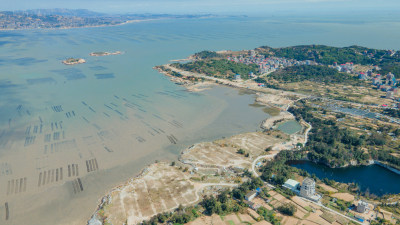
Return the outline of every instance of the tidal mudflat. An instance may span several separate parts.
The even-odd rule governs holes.
[[[201,93],[192,93],[172,83],[152,68],[156,65],[166,64],[170,59],[181,58],[200,50],[247,49],[266,44],[278,46],[307,43],[312,38],[313,42],[340,45],[352,45],[355,37],[359,38],[360,31],[370,33],[371,27],[381,36],[380,26],[368,24],[358,26],[344,25],[340,27],[353,31],[335,43],[335,25],[330,29],[326,29],[327,24],[306,23],[301,26],[289,22],[272,24],[267,21],[250,19],[247,23],[238,24],[236,20],[217,20],[153,21],[122,26],[63,30],[8,31],[0,33],[2,42],[0,58],[0,224],[51,224],[84,224],[95,209],[98,199],[113,187],[138,173],[142,168],[158,159],[176,159],[181,150],[193,144],[256,130],[262,120],[269,116],[259,108],[247,107],[255,102],[253,95],[239,95],[238,91],[221,87],[212,88]],[[121,49],[126,54],[103,57],[87,57],[90,52]],[[87,59],[86,63],[70,66],[64,65],[59,62],[69,57]],[[358,44],[370,46],[376,41],[372,33]],[[381,41],[393,49],[397,42]]]

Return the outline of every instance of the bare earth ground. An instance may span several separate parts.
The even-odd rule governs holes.
[[[258,225],[271,225],[271,223],[264,221],[256,222],[250,215],[246,214],[229,214],[231,215],[224,216],[222,217],[217,215],[200,217],[195,220],[191,222],[187,223],[187,225],[245,225],[249,224]]]
[[[325,190],[331,192],[337,192],[339,191],[334,188],[327,185],[323,183],[319,183],[318,185]]]
[[[260,155],[266,154],[265,149],[285,141],[283,132],[281,138],[261,132],[254,132],[252,133],[241,134],[229,138],[216,141],[197,144],[185,150],[181,157],[181,161],[199,167],[225,168],[232,167],[238,167],[243,169],[250,168],[251,162]],[[237,153],[238,149],[242,149],[247,153],[249,153],[249,158]]]
[[[284,203],[289,203],[295,206],[297,210],[294,216],[288,216],[280,213],[276,213],[276,217],[281,217],[281,225],[292,225],[296,224],[313,225],[337,225],[341,224],[345,225],[350,224],[348,220],[342,217],[327,211],[315,203],[307,202],[297,196],[288,199],[276,192],[272,190],[268,193],[272,196],[268,198],[272,201],[268,204],[262,199],[257,197],[251,202],[271,210]],[[263,218],[253,210],[249,208],[246,217],[241,214],[235,215],[234,213],[227,216],[220,216],[216,215],[210,216],[203,216],[188,224],[188,225],[213,224],[229,225],[233,224],[237,225],[244,224],[254,224],[252,225],[271,224],[263,220]],[[256,218],[261,219],[261,222],[255,222]],[[237,221],[238,216],[241,220]]]
[[[136,224],[151,217],[156,214],[173,210],[180,205],[188,205],[196,203],[201,199],[200,194],[211,193],[216,194],[216,186],[234,187],[236,180],[229,179],[231,174],[235,177],[236,169],[242,170],[247,169],[254,169],[255,163],[267,158],[269,153],[273,155],[278,151],[284,149],[293,149],[297,143],[305,143],[308,129],[304,129],[296,134],[288,135],[274,129],[278,123],[294,119],[293,115],[285,110],[303,95],[295,96],[291,93],[274,90],[269,92],[264,89],[263,93],[258,93],[256,104],[264,105],[278,110],[279,114],[263,121],[264,132],[255,132],[242,134],[210,142],[196,144],[183,151],[180,160],[184,166],[180,168],[163,163],[151,164],[140,177],[129,181],[125,184],[116,188],[103,199],[104,204],[100,205],[94,216],[99,219],[114,224]],[[306,201],[296,196],[289,199],[274,191],[270,191],[269,204],[259,197],[252,201],[272,211],[286,202],[295,205],[297,210],[294,216],[287,216],[276,212],[276,216],[281,218],[281,224],[285,225],[296,224],[318,224],[327,225],[348,224],[348,219],[328,211],[317,204]],[[246,214],[239,214],[203,216],[189,223],[190,225],[205,224],[253,224],[257,225],[264,224],[271,224],[265,221],[257,222],[261,217],[253,210],[249,208]],[[217,78],[213,78],[206,82],[193,82],[173,77],[174,82],[183,82],[189,91],[199,91],[212,85],[216,82],[222,82]],[[337,193],[336,189],[323,184],[319,184],[323,189],[335,193],[331,196],[351,202],[355,197],[347,193]],[[242,88],[246,87],[258,91],[256,86],[250,82],[236,82],[223,80],[225,85]],[[201,75],[186,74],[194,77],[204,79]],[[302,127],[310,127],[305,122],[301,121]],[[268,147],[272,147],[272,152],[265,151]],[[221,175],[210,175],[221,171]],[[239,148],[245,153],[238,153]],[[390,215],[381,214],[385,218]],[[182,72],[185,76],[185,71],[177,71]]]
[[[276,121],[283,120],[281,121],[293,120],[295,119],[293,115],[292,114],[288,112],[283,111],[277,116],[271,117],[263,121],[262,128],[265,129],[270,129],[274,127],[276,125],[275,122]]]
[[[286,215],[278,214],[282,219],[282,224],[288,225],[293,224],[321,224],[325,225],[332,224],[338,224],[335,222],[331,223],[326,220],[321,216],[329,215],[333,221],[341,221],[345,224],[349,223],[346,219],[341,217],[337,215],[334,215],[329,212],[327,212],[318,205],[314,204],[316,203],[307,202],[297,196],[295,196],[290,199],[286,198],[280,194],[270,190],[269,194],[272,196],[270,205],[276,204],[273,206],[276,207],[283,203],[289,203],[296,206],[297,210],[294,216],[291,217]],[[260,204],[265,207],[266,203]]]
[[[295,92],[311,94],[314,96],[319,96],[327,98],[344,97],[348,98],[350,101],[367,103],[372,104],[391,104],[393,100],[385,98],[386,93],[372,88],[371,84],[365,84],[365,86],[360,86],[356,87],[339,84],[328,84],[330,85],[321,84],[317,85],[313,82],[307,81],[302,82],[298,82],[285,84],[285,89],[290,90]]]
[[[263,128],[268,131],[242,134],[211,142],[197,144],[183,151],[180,160],[185,166],[181,168],[163,163],[151,164],[140,177],[130,180],[125,184],[115,188],[103,198],[103,202],[93,217],[114,224],[136,224],[151,217],[156,214],[173,210],[180,205],[190,205],[200,200],[199,193],[207,191],[212,192],[215,186],[235,186],[236,184],[225,175],[216,180],[203,179],[207,174],[207,170],[220,172],[232,169],[234,175],[236,169],[253,169],[254,163],[268,154],[265,150],[271,146],[273,150],[292,149],[296,144],[305,142],[305,130],[293,135],[288,135],[276,130],[272,130],[278,122],[295,119],[286,110],[295,100],[305,96],[295,96],[291,93],[273,90],[271,94],[264,89],[264,94],[258,94],[256,103],[280,109],[280,114],[264,121]],[[313,205],[297,197],[289,199],[271,190],[271,203],[265,203],[263,199],[253,200],[268,209],[275,208],[284,203],[291,203],[297,207],[297,211],[294,217],[285,216],[279,213],[276,215],[282,218],[282,224],[316,224],[310,221],[315,221],[319,224],[331,224],[320,216],[324,215],[325,219],[327,215],[318,205]],[[266,222],[254,223],[259,215],[252,209],[246,214],[233,214],[222,217],[216,215],[201,217],[188,224],[270,224]],[[186,84],[189,91],[198,91],[211,85],[213,81],[221,82],[212,78],[210,82]],[[247,85],[255,85],[251,83],[239,83],[227,81],[226,85],[242,88]],[[243,154],[238,153],[239,149],[244,150]],[[173,80],[177,82],[182,82],[178,79]],[[259,87],[252,87],[254,91]],[[198,78],[203,78],[200,74]]]
[[[270,154],[276,154],[275,150],[291,149],[299,142],[304,143],[304,133],[288,135],[280,131],[270,130],[263,132],[257,132],[242,134],[211,142],[197,144],[183,151],[180,161],[192,168],[185,173],[175,167],[169,166],[163,162],[149,166],[141,177],[131,180],[125,184],[116,188],[103,198],[103,203],[99,207],[89,224],[96,224],[97,220],[102,220],[117,224],[134,224],[147,219],[159,213],[173,210],[181,204],[186,205],[193,204],[200,199],[198,192],[212,191],[212,186],[235,186],[236,180],[232,179],[235,169],[252,169],[252,165],[259,156]],[[258,95],[258,103],[280,109],[279,115],[268,119],[264,122],[272,129],[276,122],[294,119],[292,115],[285,110],[294,102],[287,97],[293,93],[278,92],[274,91],[277,96],[269,94]],[[175,82],[184,82],[189,91],[199,91],[214,84],[209,81],[194,84],[174,78]],[[224,172],[231,169],[226,176],[208,178],[210,173]],[[271,146],[274,151],[268,153],[264,150]],[[239,149],[243,150],[245,154],[238,154]],[[201,183],[200,178],[207,176]],[[212,221],[213,224],[221,222]]]
[[[146,168],[140,177],[130,180],[124,184],[113,189],[109,194],[105,196],[94,216],[97,220],[104,221],[114,224],[136,224],[151,217],[156,214],[173,210],[180,205],[190,205],[200,200],[199,194],[214,193],[213,187],[231,187],[236,185],[229,175],[221,176],[218,179],[211,175],[212,179],[207,179],[200,181],[201,177],[205,176],[208,169],[217,169],[217,173],[225,168],[233,168],[250,169],[254,160],[261,155],[274,154],[274,151],[266,153],[265,148],[281,145],[291,138],[280,131],[268,131],[266,132],[256,132],[241,134],[212,142],[200,143],[193,146],[183,151],[180,161],[184,163],[185,167],[172,166],[164,162],[155,163]],[[227,224],[218,217],[206,218],[202,224]],[[235,224],[239,224],[240,220],[235,215],[227,219]],[[242,148],[248,156],[236,152]],[[246,221],[252,221],[245,214],[244,217]]]
[[[257,95],[256,102],[271,106],[280,108],[282,110],[286,110],[287,106],[293,103],[294,101],[287,98],[287,95],[283,94],[264,94],[258,93]]]
[[[392,213],[381,209],[380,211],[382,212],[378,214],[378,217],[388,220],[392,223],[394,224],[396,222],[395,219],[392,218],[393,213],[392,215]]]
[[[171,166],[166,163],[157,163],[147,167],[144,175],[139,179],[132,179],[122,186],[118,187],[108,195],[108,202],[103,208],[102,212],[109,222],[113,224],[122,224],[126,221],[130,224],[136,224],[158,213],[168,211],[177,207],[181,204],[186,205],[197,201],[197,191],[189,178],[189,173],[184,173],[175,166]]]
[[[354,201],[354,196],[348,193],[336,193],[331,196],[345,201]]]

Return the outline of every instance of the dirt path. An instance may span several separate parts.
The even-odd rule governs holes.
[[[269,158],[273,158],[278,154],[276,153],[268,155],[263,155],[256,158],[252,163],[252,168],[253,174],[257,177],[259,176],[256,171],[255,167],[258,160],[259,161],[261,159]]]

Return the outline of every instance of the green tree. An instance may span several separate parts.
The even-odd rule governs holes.
[[[293,216],[297,210],[296,206],[292,205],[294,204],[288,203],[286,203],[282,205],[277,208],[280,212],[284,214],[289,216]]]

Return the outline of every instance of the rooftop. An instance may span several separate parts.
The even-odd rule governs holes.
[[[298,182],[298,181],[290,179],[289,179],[281,186],[291,189],[295,188],[299,185],[301,184]]]
[[[311,184],[316,182],[311,178],[308,177],[303,180],[303,185],[306,184]]]
[[[257,194],[257,191],[252,191],[246,194],[246,196],[247,198],[255,194]]]

